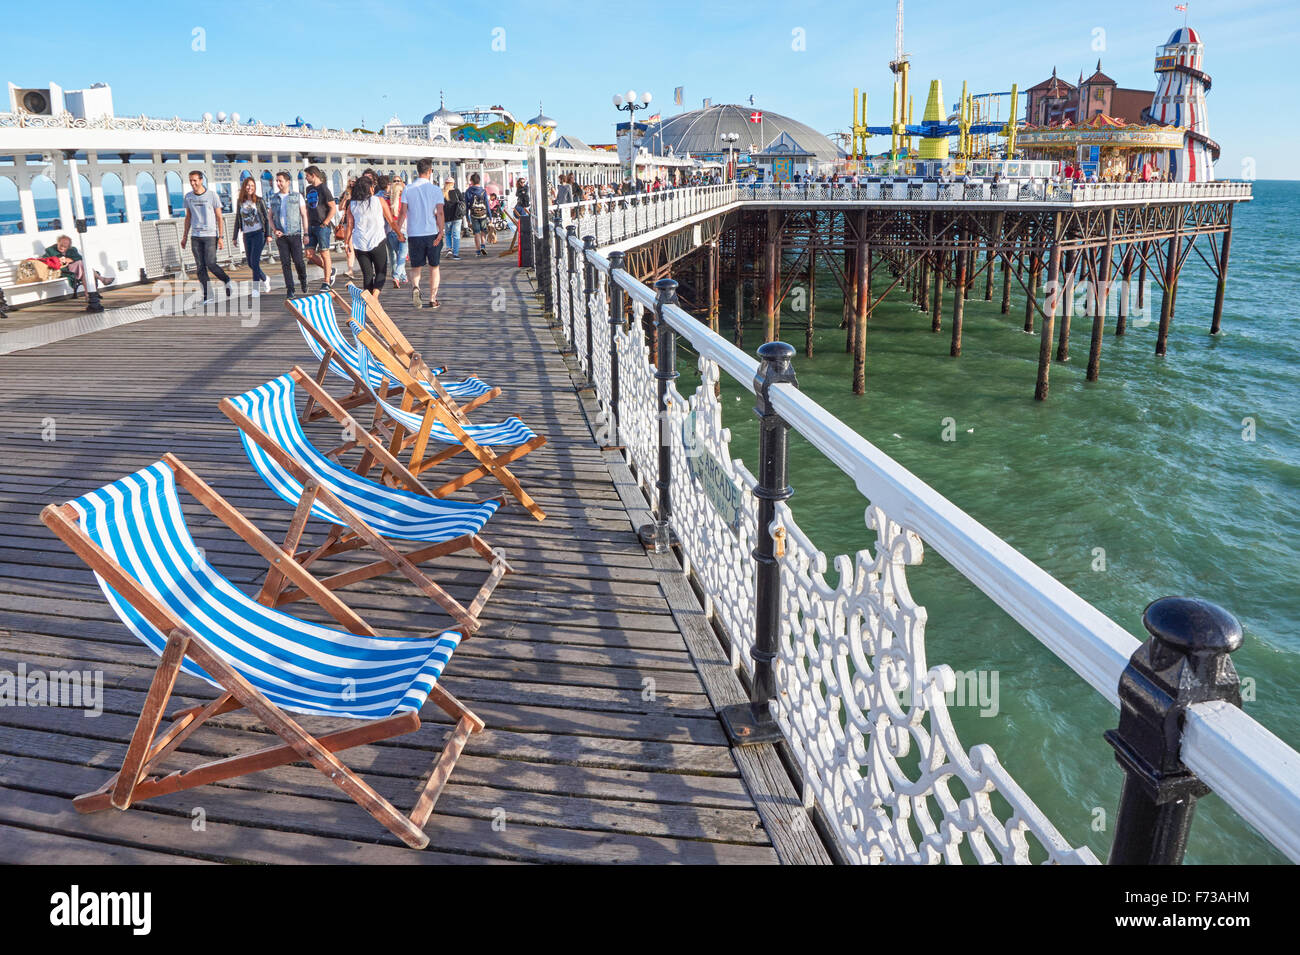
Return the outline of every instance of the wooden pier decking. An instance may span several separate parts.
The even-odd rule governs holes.
[[[647,555],[634,534],[639,496],[616,452],[602,452],[594,442],[581,398],[523,273],[501,258],[476,259],[444,263],[441,310],[413,310],[406,290],[383,294],[388,310],[427,357],[501,386],[504,393],[474,416],[481,421],[517,414],[550,441],[514,469],[550,516],[540,524],[515,504],[502,509],[484,533],[516,566],[488,603],[483,630],[460,647],[444,675],[445,686],[485,720],[488,729],[471,739],[428,825],[430,847],[410,851],[308,766],[295,765],[88,816],[74,812],[70,797],[93,789],[118,768],[157,659],[115,618],[86,567],[37,520],[40,507],[72,498],[174,452],[270,534],[283,536],[290,510],[254,474],[217,402],[283,373],[296,363],[313,372],[316,366],[278,293],[262,297],[258,323],[246,328],[240,317],[164,316],[0,357],[0,423],[5,463],[0,472],[0,671],[90,670],[104,676],[103,715],[55,706],[0,706],[0,862],[178,863],[182,862],[423,863],[515,862],[756,863],[827,860],[771,747],[730,750],[713,707],[738,700],[739,687],[672,557]],[[401,809],[409,810],[448,732],[448,719],[430,704],[418,733],[349,751],[347,762]],[[447,619],[403,579],[389,576],[341,592],[347,602],[382,633],[428,632]],[[165,767],[171,769],[264,746],[269,736],[236,712],[197,732]],[[266,564],[213,520],[191,526],[210,561],[239,586],[255,587]],[[438,580],[462,601],[472,597],[484,565],[467,555],[430,565]],[[212,687],[182,675],[176,690],[185,703],[212,699]],[[473,496],[498,493],[483,480]]]

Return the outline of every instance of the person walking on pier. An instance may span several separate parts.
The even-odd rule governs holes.
[[[471,184],[464,194],[463,199],[468,212],[471,230],[476,246],[478,256],[486,256],[487,252],[484,246],[489,214],[489,199],[486,191],[480,184],[479,173],[473,173],[470,178]]]
[[[402,234],[385,201],[373,193],[370,177],[362,176],[353,184],[345,213],[347,233],[346,243],[350,253],[354,255],[362,271],[364,289],[380,295],[387,272],[388,249],[384,225],[391,227],[401,239]]]
[[[459,259],[459,255],[461,224],[465,214],[465,205],[463,195],[456,186],[454,177],[448,176],[445,181],[443,187],[446,228],[446,247],[452,259]]]
[[[308,184],[305,196],[308,213],[308,260],[325,272],[321,290],[332,288],[335,272],[331,263],[331,253],[332,233],[329,225],[338,209],[335,199],[325,182],[325,178],[319,167],[312,165],[303,170]]]
[[[275,178],[277,192],[270,198],[269,207],[272,229],[284,277],[287,297],[292,297],[295,293],[293,274],[296,269],[301,287],[305,293],[307,286],[306,269],[303,248],[308,219],[308,209],[303,194],[290,192],[290,174],[286,171],[279,171]]]
[[[270,280],[261,267],[261,255],[270,233],[270,223],[266,205],[257,192],[255,180],[250,176],[241,181],[238,199],[235,204],[236,219],[232,224],[232,245],[237,249],[242,235],[247,259],[251,270],[254,283],[252,295],[257,298],[261,293],[270,291]]]
[[[407,280],[408,243],[405,235],[391,227],[385,234],[392,258],[393,278],[394,288],[399,289]],[[405,183],[397,177],[391,177],[387,187],[387,201],[395,222],[400,217],[403,204],[403,193],[405,189]]]
[[[202,291],[202,304],[215,304],[215,299],[209,295],[209,271],[223,282],[228,298],[233,291],[229,276],[216,262],[216,252],[224,247],[221,203],[214,190],[205,189],[202,171],[190,171],[189,178],[191,192],[185,195],[183,202],[185,215],[180,245],[183,250],[192,234],[196,272]]]
[[[412,284],[412,302],[417,307],[421,307],[420,282],[420,269],[427,264],[429,271],[429,301],[427,307],[435,309],[441,305],[437,297],[440,281],[439,265],[445,227],[444,197],[440,188],[432,179],[433,160],[423,157],[416,165],[417,177],[405,190],[396,228],[399,233],[404,232],[408,237]]]

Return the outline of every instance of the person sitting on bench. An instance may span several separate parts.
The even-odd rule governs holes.
[[[69,280],[74,296],[79,294],[79,287],[84,285],[84,265],[80,253],[72,244],[71,238],[67,235],[59,235],[55,244],[46,248],[44,258],[57,258],[61,275]],[[106,286],[113,284],[114,278],[105,278],[96,270],[95,275],[97,284]]]

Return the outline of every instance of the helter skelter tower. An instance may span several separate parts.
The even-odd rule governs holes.
[[[1203,46],[1197,31],[1185,26],[1174,31],[1165,45],[1158,51],[1155,66],[1158,82],[1152,105],[1143,118],[1162,125],[1182,126],[1187,129],[1183,149],[1169,154],[1169,180],[1174,181],[1210,181],[1214,179],[1213,163],[1220,157],[1220,146],[1210,137],[1205,95],[1211,89],[1211,77],[1202,70]]]

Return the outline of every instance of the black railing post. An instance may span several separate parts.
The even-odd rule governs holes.
[[[620,251],[612,251],[609,257],[610,268],[609,277],[610,301],[609,319],[610,333],[610,430],[609,443],[612,448],[620,446],[619,436],[620,406],[620,378],[617,342],[617,333],[625,329],[625,291],[615,280],[615,271],[624,269],[624,253]]]
[[[659,441],[657,490],[658,502],[654,521],[640,528],[638,533],[643,543],[653,554],[668,551],[671,546],[671,452],[670,417],[667,404],[669,387],[678,376],[675,367],[675,332],[663,319],[664,307],[677,304],[677,281],[666,278],[656,282],[655,324],[657,344],[657,413]]]
[[[1143,623],[1152,637],[1134,652],[1119,682],[1121,709],[1118,729],[1105,732],[1125,775],[1108,865],[1177,865],[1183,860],[1197,799],[1210,790],[1181,760],[1180,749],[1186,711],[1191,704],[1219,700],[1241,706],[1240,682],[1229,655],[1243,644],[1242,626],[1224,608],[1193,598],[1165,597],[1152,602],[1144,612]]]
[[[776,692],[774,667],[778,646],[782,594],[777,543],[771,532],[778,503],[789,499],[794,491],[788,484],[788,425],[776,412],[771,403],[771,387],[787,383],[798,387],[791,361],[796,353],[793,346],[780,340],[761,345],[757,353],[762,361],[754,383],[758,401],[754,409],[759,418],[759,472],[754,494],[758,500],[757,535],[753,556],[756,562],[756,604],[754,645],[751,650],[753,673],[749,702],[724,707],[720,712],[724,728],[733,746],[775,741],[781,736],[770,706]]]
[[[597,251],[596,240],[593,235],[583,236],[584,251],[584,288],[586,332],[586,372],[587,380],[584,388],[595,388],[593,340],[592,307],[593,296],[597,285],[596,278],[596,267],[589,256]]]
[[[562,213],[557,209],[552,212],[550,234],[546,237],[552,240],[553,254],[551,258],[553,265],[552,276],[552,300],[553,306],[551,327],[557,327],[562,325],[561,312],[561,296],[564,292],[560,287],[560,282],[559,278],[563,260],[563,236]]]
[[[573,292],[573,275],[576,270],[576,252],[570,240],[576,236],[577,229],[576,225],[571,224],[565,227],[564,247],[567,253],[567,268],[568,278],[566,283],[569,307],[568,312],[569,320],[567,332],[567,343],[560,353],[565,355],[575,353],[576,346],[575,327],[575,314],[576,304]]]

